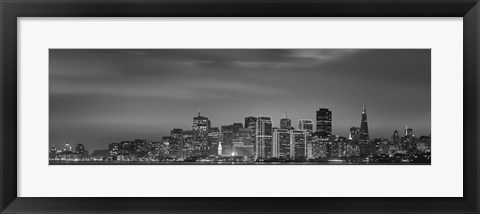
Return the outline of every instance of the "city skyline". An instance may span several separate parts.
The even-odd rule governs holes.
[[[174,128],[191,129],[192,116],[199,112],[210,119],[212,127],[221,127],[235,122],[244,124],[245,117],[262,115],[271,117],[273,127],[280,127],[280,121],[286,112],[293,127],[297,126],[299,119],[308,119],[316,123],[315,111],[325,107],[332,111],[332,135],[348,136],[351,127],[361,127],[361,102],[366,101],[369,106],[369,129],[370,139],[382,137],[389,138],[395,129],[400,131],[407,125],[415,129],[415,135],[430,135],[430,50],[349,50],[345,49],[331,50],[290,49],[268,50],[255,49],[145,50],[79,50],[51,49],[50,54],[50,139],[50,146],[62,146],[67,141],[73,144],[82,144],[91,149],[105,148],[108,144],[128,139],[146,139],[157,142]],[[309,82],[315,76],[319,84],[296,84],[293,80]],[[335,68],[344,66],[350,64],[350,78],[347,71]],[[195,106],[175,105],[179,103],[199,103]],[[319,96],[327,90],[331,88],[331,95]],[[281,87],[269,83],[278,80]],[[179,83],[179,87],[172,85],[171,81]],[[273,74],[280,75],[281,79],[275,79]],[[383,62],[378,57],[388,62],[389,67]],[[356,90],[356,85],[366,85]],[[181,89],[193,85],[189,90]],[[328,80],[336,80],[333,85]],[[243,72],[248,74],[237,75]]]
[[[239,123],[212,128],[210,119],[199,112],[192,120],[192,128],[184,130],[176,128],[171,130],[169,136],[163,136],[161,141],[149,141],[145,139],[126,140],[108,145],[108,149],[95,150],[91,152],[82,144],[77,144],[73,147],[68,141],[63,149],[54,147],[49,148],[49,164],[180,164],[221,164],[225,163],[240,164],[339,164],[430,164],[431,156],[431,136],[424,136],[416,137],[412,128],[405,127],[404,136],[399,135],[398,130],[394,131],[390,139],[386,138],[370,139],[368,125],[366,105],[364,101],[360,127],[351,127],[348,138],[332,134],[332,111],[322,107],[316,113],[316,126],[310,119],[299,119],[297,128],[293,127],[286,114],[280,121],[281,127],[272,127],[272,118],[267,116],[245,117],[245,124]]]

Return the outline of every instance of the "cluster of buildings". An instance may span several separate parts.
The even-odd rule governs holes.
[[[320,108],[316,113],[315,121],[308,119],[300,119],[296,125],[292,125],[292,121],[286,115],[280,119],[280,127],[272,127],[272,117],[263,116],[253,117],[246,117],[244,123],[235,123],[218,127],[212,127],[209,119],[199,113],[193,119],[192,130],[172,129],[169,136],[164,136],[159,142],[148,142],[142,139],[109,144],[109,148],[88,153],[82,144],[77,144],[74,151],[68,143],[62,151],[51,147],[50,154],[50,161],[155,161],[160,162],[183,161],[215,162],[226,161],[249,161],[254,162],[285,161],[296,162],[337,160],[353,162],[361,162],[367,160],[375,160],[379,162],[429,162],[431,145],[430,136],[415,137],[411,128],[406,127],[405,132],[402,137],[396,129],[390,138],[370,139],[368,127],[366,107],[364,102],[361,117],[360,127],[351,127],[349,137],[344,137],[332,134],[332,112],[326,108]]]

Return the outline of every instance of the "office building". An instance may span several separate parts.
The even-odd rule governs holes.
[[[313,124],[312,120],[308,119],[300,119],[298,122],[298,129],[301,130],[305,131],[306,133],[311,134],[313,133]]]
[[[323,139],[329,139],[332,133],[332,113],[329,109],[325,108],[320,108],[316,113],[316,128],[315,135]]]
[[[290,154],[291,159],[300,160],[306,159],[307,157],[307,153],[306,148],[307,150],[306,141],[306,132],[301,130],[291,130],[290,133],[290,144],[291,156]]]
[[[259,116],[258,118],[257,116],[256,133],[256,143],[255,147],[256,157],[258,158],[262,158],[264,159],[272,157],[272,126],[272,122],[270,117]]]
[[[273,152],[272,156],[276,158],[285,159],[289,159],[291,155],[290,152],[290,131],[287,129],[275,129],[274,133],[273,134]]]
[[[368,144],[369,142],[369,134],[367,118],[366,105],[364,101],[363,106],[362,114],[361,119],[361,124],[360,128],[359,141],[361,144]]]
[[[256,129],[256,124],[257,118],[252,116],[248,117],[246,117],[245,120],[244,128],[248,128],[254,130]]]
[[[284,129],[289,130],[291,129],[291,120],[287,118],[286,112],[284,116],[280,121],[280,129]]]
[[[350,130],[349,139],[355,142],[358,142],[359,141],[360,131],[360,127],[351,127]]]

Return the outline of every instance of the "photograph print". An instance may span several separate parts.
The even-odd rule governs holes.
[[[431,49],[49,49],[49,165],[303,165],[307,164],[330,165],[354,164],[403,165],[431,165]]]

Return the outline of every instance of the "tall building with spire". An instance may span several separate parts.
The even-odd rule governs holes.
[[[360,129],[359,138],[359,142],[362,143],[368,143],[369,141],[369,135],[367,119],[366,105],[364,101],[363,104],[363,108],[362,112]]]

